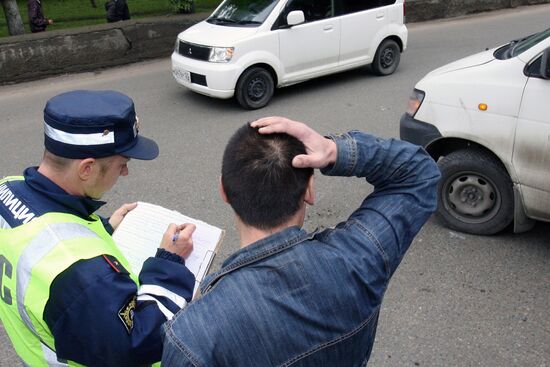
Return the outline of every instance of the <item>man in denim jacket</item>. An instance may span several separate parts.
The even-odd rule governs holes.
[[[312,366],[365,366],[372,350],[381,303],[389,281],[417,233],[436,207],[436,186],[440,175],[436,164],[422,148],[401,141],[380,139],[357,131],[325,138],[301,123],[277,117],[261,119],[239,129],[229,142],[223,158],[221,191],[236,213],[237,228],[241,239],[241,249],[227,259],[219,272],[211,275],[202,284],[203,297],[183,309],[165,327],[163,367],[182,366]],[[314,202],[312,168],[320,168],[324,175],[365,177],[375,188],[346,221],[331,229],[310,233],[302,230],[306,205]]]

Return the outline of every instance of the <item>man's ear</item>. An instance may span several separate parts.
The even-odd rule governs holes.
[[[304,200],[307,204],[311,205],[314,205],[315,201],[314,181],[314,175],[311,175],[308,181],[307,188],[304,196]]]
[[[81,160],[78,164],[78,175],[81,180],[85,181],[89,180],[92,176],[94,172],[95,169],[98,169],[98,167],[96,159],[92,158],[86,158]]]
[[[227,196],[227,195],[223,186],[222,178],[220,175],[219,184],[219,189],[220,195],[222,199],[225,203],[229,203]]]

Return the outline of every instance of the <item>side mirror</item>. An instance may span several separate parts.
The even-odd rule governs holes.
[[[541,59],[541,63],[540,74],[544,79],[549,80],[550,78],[550,48],[547,48],[543,53]]]
[[[305,19],[303,11],[299,10],[294,10],[296,11],[291,11],[287,16],[287,22],[288,26],[292,26],[304,23]]]

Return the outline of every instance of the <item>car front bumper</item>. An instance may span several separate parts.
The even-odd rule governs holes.
[[[229,63],[225,64],[196,60],[184,57],[175,52],[171,56],[172,64],[172,74],[178,83],[198,93],[217,98],[226,99],[233,97],[236,83],[238,77],[242,71],[239,65]]]
[[[400,139],[419,145],[425,148],[432,142],[442,137],[441,133],[439,131],[434,125],[415,119],[408,114],[404,114],[400,120]]]

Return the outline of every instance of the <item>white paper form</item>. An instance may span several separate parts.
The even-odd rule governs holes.
[[[217,247],[224,235],[224,231],[205,222],[188,217],[176,211],[164,208],[160,206],[139,201],[137,207],[126,215],[114,233],[113,238],[123,253],[135,273],[139,273],[146,259],[155,256],[156,251],[160,244],[164,233],[170,223],[180,224],[191,223],[195,225],[196,229],[192,236],[193,240],[193,250],[185,262],[187,268],[196,276],[196,282],[193,294],[195,295],[199,285],[206,274],[213,260]]]

